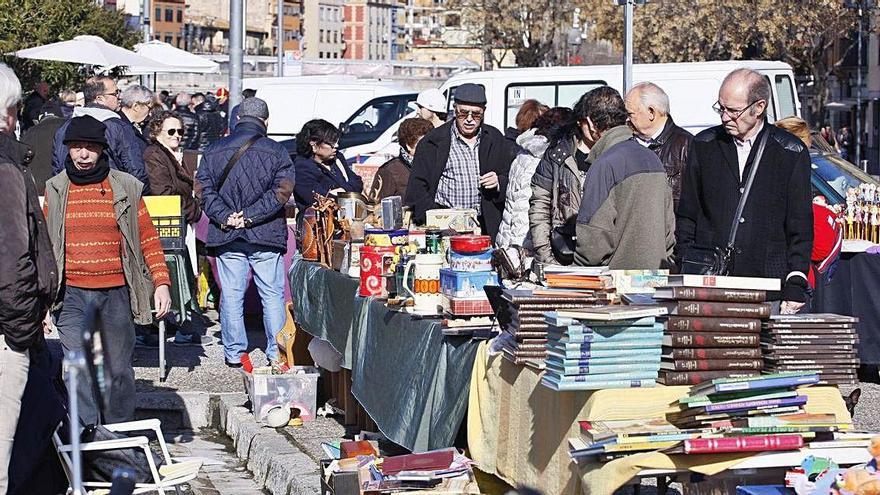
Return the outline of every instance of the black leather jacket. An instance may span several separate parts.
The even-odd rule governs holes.
[[[174,110],[179,116],[183,124],[184,130],[185,132],[183,140],[181,142],[181,149],[194,150],[198,149],[199,139],[199,121],[197,115],[191,111],[187,106],[176,106]]]
[[[199,122],[198,143],[198,150],[203,151],[210,145],[219,140],[226,133],[226,121],[217,110],[215,102],[207,100],[194,109]]]
[[[670,115],[662,132],[648,147],[658,155],[665,168],[668,183],[673,192],[674,205],[677,209],[681,190],[682,179],[693,137],[688,131],[676,125]]]

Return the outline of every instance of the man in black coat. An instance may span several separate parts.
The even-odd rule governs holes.
[[[188,93],[182,92],[176,95],[174,110],[178,115],[183,123],[184,131],[184,138],[181,142],[181,149],[188,150],[197,150],[199,146],[199,120],[197,116],[191,109],[191,97]]]
[[[633,131],[637,142],[655,152],[664,166],[667,177],[667,182],[672,190],[674,204],[677,208],[681,192],[681,182],[693,137],[688,131],[676,125],[670,114],[669,98],[663,89],[651,82],[642,82],[634,86],[626,95],[625,102],[628,116],[627,121]]]
[[[783,284],[780,309],[781,313],[795,313],[804,305],[813,236],[811,193],[811,163],[808,151],[799,139],[785,131],[766,122],[766,110],[771,101],[770,86],[763,75],[748,69],[739,69],[730,73],[723,82],[714,108],[721,117],[722,125],[705,130],[695,137],[685,173],[681,197],[676,216],[676,255],[679,260],[691,246],[712,247],[726,246],[737,205],[763,135],[768,134],[767,143],[738,227],[731,275],[740,276],[779,278]]]
[[[515,146],[493,127],[482,123],[486,105],[485,89],[475,84],[463,84],[455,90],[454,120],[443,125],[428,133],[418,145],[413,161],[411,175],[407,185],[405,203],[412,207],[414,223],[423,224],[426,220],[426,211],[437,208],[471,208],[477,211],[483,232],[491,236],[493,240],[497,234],[504,206],[510,166],[516,155]]]

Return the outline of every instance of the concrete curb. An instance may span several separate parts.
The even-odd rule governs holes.
[[[305,454],[285,436],[273,429],[262,427],[254,421],[253,416],[243,405],[248,398],[243,394],[228,394],[220,397],[217,404],[219,419],[218,430],[232,439],[238,457],[246,462],[248,470],[252,472],[256,480],[269,492],[274,495],[319,494],[320,481],[319,466],[315,461]]]

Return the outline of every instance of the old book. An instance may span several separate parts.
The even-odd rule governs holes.
[[[758,319],[770,317],[771,311],[771,303],[738,303],[695,301],[680,301],[671,301],[660,303],[667,308],[670,315],[714,317],[721,318],[749,318]]]
[[[859,339],[854,337],[832,336],[804,335],[788,335],[780,336],[762,336],[761,341],[773,344],[792,345],[854,345],[859,343]]]
[[[804,353],[802,354],[786,352],[781,352],[767,353],[764,359],[778,362],[789,361],[799,362],[812,357],[812,353]],[[824,354],[823,357],[832,360],[857,360],[859,355],[855,352],[848,353],[840,353]]]
[[[655,289],[654,299],[679,300],[712,301],[734,303],[763,303],[766,299],[766,292],[761,290],[729,289],[705,287],[662,287]]]
[[[768,291],[777,291],[781,290],[781,282],[779,278],[736,277],[730,276],[720,276],[698,275],[679,274],[668,276],[668,287],[687,287],[735,289],[759,290]]]
[[[763,359],[722,360],[718,359],[711,360],[663,360],[661,363],[661,370],[678,371],[706,371],[729,370],[751,370],[760,371],[764,365]]]
[[[658,381],[668,386],[687,385],[695,385],[712,379],[734,377],[750,376],[759,374],[759,371],[747,371],[725,370],[723,371],[691,371],[677,372],[665,371],[661,372]]]
[[[793,344],[789,343],[783,344],[779,344],[767,342],[761,342],[761,348],[769,352],[773,352],[780,351],[795,354],[810,354],[826,352],[831,352],[835,353],[844,352],[855,352],[854,344],[850,343],[846,344],[815,345],[809,344]]]
[[[377,451],[369,441],[361,440],[363,441],[345,441],[340,443],[340,450],[343,458],[351,458],[363,455],[365,456],[370,455],[378,455]]]
[[[587,383],[583,382],[555,382],[545,377],[541,379],[541,384],[553,390],[560,391],[595,390],[621,388],[640,388],[653,387],[657,384],[655,379],[613,380]]]
[[[766,328],[762,331],[769,335],[807,335],[811,334],[816,335],[845,335],[857,336],[857,331],[853,328],[837,328],[818,327],[814,328]]]
[[[757,347],[759,344],[759,334],[748,334],[742,335],[722,333],[680,332],[671,332],[663,336],[663,345],[675,348],[706,347]]]
[[[770,329],[807,329],[805,330],[822,328],[841,329],[850,329],[855,330],[855,323],[798,323],[776,322],[770,320],[763,323],[763,327]]]
[[[770,320],[774,323],[785,323],[796,324],[813,323],[817,324],[832,323],[856,323],[860,320],[857,317],[827,313],[815,313],[811,314],[781,315],[773,315]]]
[[[761,321],[758,319],[734,318],[702,317],[674,316],[667,316],[665,323],[667,331],[682,332],[706,332],[729,333],[759,333],[761,330]]]
[[[581,320],[611,321],[661,316],[667,314],[667,308],[658,305],[642,306],[619,306],[609,306],[568,310],[561,310],[556,312],[559,317]]]
[[[664,357],[677,360],[696,359],[753,359],[762,357],[761,349],[757,347],[751,348],[664,348],[663,353]]]
[[[745,452],[757,452],[791,450],[798,450],[804,446],[804,438],[798,434],[781,435],[762,435],[716,438],[706,438],[683,440],[681,447],[681,451],[686,454]]]

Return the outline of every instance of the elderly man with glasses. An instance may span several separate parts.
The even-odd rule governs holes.
[[[750,69],[739,69],[730,73],[723,82],[714,109],[720,115],[721,125],[705,130],[695,137],[685,172],[680,202],[676,214],[676,255],[685,272],[700,266],[688,260],[697,260],[699,252],[717,248],[727,251],[732,264],[728,274],[736,276],[779,278],[782,284],[782,292],[768,296],[781,302],[779,309],[782,313],[797,313],[804,306],[808,286],[807,281],[813,237],[809,152],[800,140],[783,129],[767,124],[766,113],[771,101],[771,89],[766,77]],[[743,192],[748,193],[741,216],[735,218]],[[734,221],[737,226],[734,246],[727,249]],[[751,187],[747,188],[752,171],[753,175]],[[763,147],[763,151],[759,160],[755,158]]]
[[[454,90],[454,119],[428,133],[417,147],[412,166],[412,173],[407,185],[405,203],[413,208],[413,220],[421,224],[425,223],[427,210],[438,208],[468,208],[476,211],[483,231],[494,239],[498,231],[504,206],[510,165],[517,154],[513,143],[505,139],[499,130],[483,123],[487,100],[484,87],[468,83],[460,86]]]
[[[141,156],[150,143],[148,137],[144,135],[142,126],[149,115],[152,108],[155,103],[155,97],[154,93],[144,86],[138,85],[133,85],[120,93],[120,104],[119,113],[120,117],[130,128],[134,136],[139,138],[133,142],[139,147]]]
[[[149,183],[143,159],[143,148],[138,143],[139,138],[131,125],[123,121],[118,112],[122,93],[118,88],[115,80],[106,76],[97,76],[87,79],[83,89],[86,107],[78,107],[74,109],[73,117],[88,115],[103,123],[105,127],[105,137],[108,144],[107,150],[110,168],[128,173],[136,178],[144,184],[144,195],[149,195]],[[54,175],[61,172],[69,154],[68,146],[64,142],[64,137],[70,124],[69,119],[55,134],[52,163]]]

